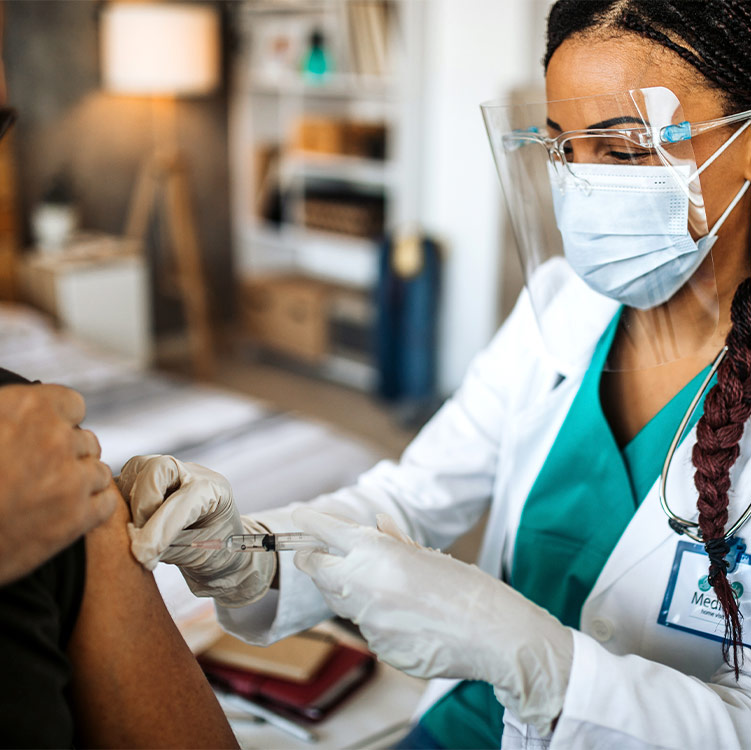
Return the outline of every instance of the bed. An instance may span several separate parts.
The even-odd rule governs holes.
[[[231,482],[240,511],[246,513],[291,502],[305,500],[348,484],[379,458],[377,452],[323,424],[281,412],[244,395],[137,368],[124,359],[57,332],[46,317],[30,308],[4,303],[0,305],[0,366],[34,380],[67,385],[83,393],[88,407],[84,426],[96,432],[102,448],[102,458],[116,475],[132,455],[167,452],[184,460],[199,462],[225,475]],[[207,601],[193,598],[174,567],[159,565],[156,577],[168,606],[192,649],[200,650],[217,632]]]

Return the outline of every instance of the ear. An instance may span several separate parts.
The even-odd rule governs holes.
[[[744,160],[744,179],[751,181],[751,127],[749,127],[744,134],[743,138],[744,146],[743,156]]]

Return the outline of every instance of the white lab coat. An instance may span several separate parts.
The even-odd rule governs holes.
[[[475,358],[461,387],[412,442],[399,463],[383,462],[361,477],[357,485],[311,501],[314,506],[372,524],[376,513],[387,512],[415,539],[434,548],[444,548],[473,525],[490,505],[490,515],[478,564],[486,571],[507,579],[522,508],[574,398],[598,338],[615,312],[615,304],[591,292],[574,275],[544,313],[581,334],[570,355],[578,363],[561,382],[562,366],[551,363],[544,352],[527,292],[489,346]],[[531,727],[521,725],[507,710],[504,748],[656,748],[697,749],[751,747],[751,673],[742,675],[739,684],[724,664],[718,642],[656,624],[679,537],[671,531],[659,503],[655,484],[627,527],[583,605],[580,632],[575,630],[573,665],[564,707],[552,737],[540,740]],[[280,555],[280,587],[255,604],[239,609],[218,608],[223,627],[253,642],[268,643],[312,625],[330,614],[310,579],[295,568],[290,555]],[[696,435],[690,433],[678,449],[668,481],[670,504],[683,517],[695,518],[696,493],[690,456]],[[741,444],[741,457],[732,471],[731,519],[736,518],[751,498],[751,431],[746,429]],[[255,517],[274,531],[291,530],[290,507],[258,513]],[[558,265],[554,273],[573,273]]]

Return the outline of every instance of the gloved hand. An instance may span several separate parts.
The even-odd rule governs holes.
[[[307,508],[299,508],[293,512],[293,520],[299,528],[345,554],[338,556],[318,550],[302,550],[295,553],[295,566],[312,577],[333,612],[358,624],[371,649],[382,660],[407,673],[421,678],[446,677],[485,681],[493,684],[498,700],[524,722],[533,724],[541,736],[549,735],[563,705],[573,657],[573,636],[558,620],[501,581],[472,566],[437,551],[421,547],[400,531],[391,517],[379,514],[377,529]]]
[[[172,456],[136,456],[127,462],[116,481],[123,496],[130,505],[133,521],[128,525],[132,554],[148,569],[152,569],[161,561],[178,565],[190,588],[196,596],[211,596],[222,606],[237,607],[251,603],[265,594],[270,586],[276,571],[276,554],[272,552],[238,552],[208,550],[188,547],[170,547],[171,544],[189,544],[196,540],[223,539],[232,534],[269,532],[266,528],[248,518],[242,518],[235,504],[231,487],[223,476],[194,463],[184,463]]]

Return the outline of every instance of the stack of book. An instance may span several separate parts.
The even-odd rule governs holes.
[[[376,659],[370,653],[339,642],[330,636],[313,632],[308,632],[285,639],[268,647],[251,646],[230,635],[225,635],[199,657],[199,661],[210,682],[222,690],[233,693],[284,716],[318,722],[373,674]]]
[[[383,234],[386,208],[386,202],[383,194],[355,189],[346,184],[307,181],[302,207],[302,218],[306,227],[322,231],[369,239],[379,238]]]

